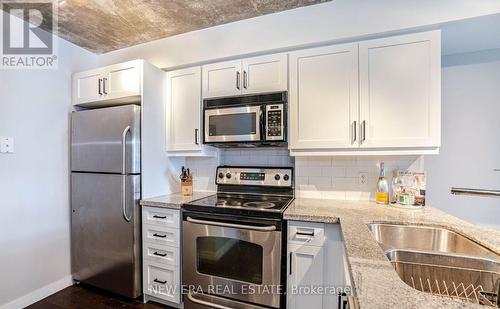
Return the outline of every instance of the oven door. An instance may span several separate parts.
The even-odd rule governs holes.
[[[204,139],[205,143],[235,142],[258,141],[262,140],[261,133],[262,113],[261,106],[242,106],[242,107],[210,109],[204,110]]]
[[[281,250],[281,226],[278,222],[270,220],[266,221],[246,219],[242,222],[211,214],[195,214],[187,211],[184,215],[183,228],[183,282],[185,286],[200,287],[204,293],[264,306],[279,308],[280,302]]]

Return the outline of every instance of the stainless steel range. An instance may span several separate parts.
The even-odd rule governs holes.
[[[185,309],[204,308],[235,309],[280,308],[284,306],[285,300],[283,293],[286,285],[286,263],[282,263],[286,258],[286,224],[283,218],[283,212],[293,200],[293,169],[289,167],[283,168],[239,167],[220,166],[216,170],[217,194],[183,205],[183,285],[192,289],[185,293]]]

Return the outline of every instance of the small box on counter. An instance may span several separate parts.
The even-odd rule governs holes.
[[[420,172],[404,170],[395,170],[393,176],[392,191],[392,195],[391,202],[394,204],[398,204],[408,206],[425,206],[426,182],[426,176],[425,172]]]

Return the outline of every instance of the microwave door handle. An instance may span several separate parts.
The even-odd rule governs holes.
[[[238,224],[213,221],[194,219],[188,216],[186,219],[189,222],[197,224],[209,225],[216,226],[234,228],[245,229],[259,231],[267,232],[271,232],[276,230],[276,227],[274,225],[266,226],[255,226]]]
[[[188,299],[192,302],[196,304],[202,305],[202,306],[211,308],[222,309],[236,309],[234,308],[225,306],[202,300],[197,299],[193,297],[192,293],[188,293],[187,296]]]

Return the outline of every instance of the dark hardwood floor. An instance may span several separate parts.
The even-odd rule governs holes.
[[[130,300],[108,293],[104,291],[89,287],[80,285],[78,286],[74,285],[48,297],[28,307],[30,309],[114,309],[119,308],[136,309],[140,308],[149,309],[158,309],[171,308],[158,304],[151,303],[145,304],[142,303],[142,297],[137,300]]]

